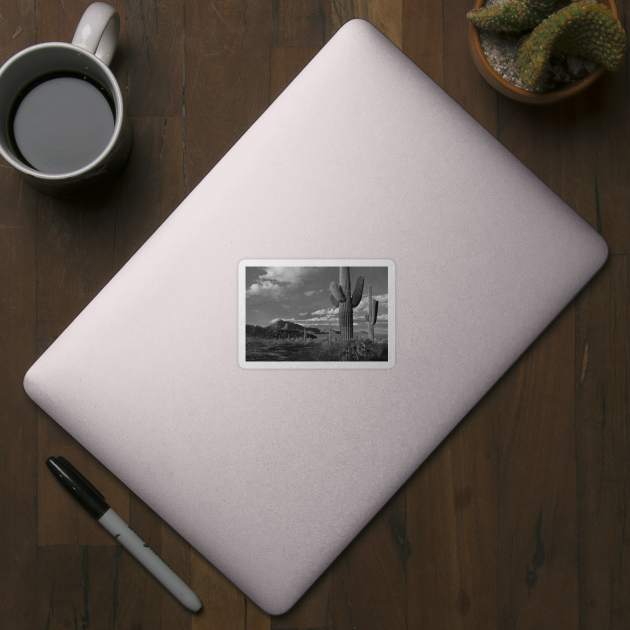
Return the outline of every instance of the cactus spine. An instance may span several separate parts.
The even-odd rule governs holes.
[[[377,300],[373,300],[372,295],[372,285],[369,285],[368,290],[368,312],[366,315],[366,320],[368,324],[368,332],[370,340],[374,341],[375,338],[374,333],[374,326],[377,320],[378,304],[379,303]]]
[[[543,78],[548,66],[549,59],[556,52],[568,54],[598,63],[610,70],[616,69],[624,58],[627,41],[625,32],[614,14],[607,8],[595,2],[581,1],[565,7],[539,24],[525,40],[519,49],[517,60],[517,67],[524,81],[529,85],[533,85]]]
[[[333,305],[339,308],[339,320],[341,340],[344,341],[353,338],[353,309],[357,307],[362,298],[364,280],[363,276],[359,275],[356,282],[354,292],[351,292],[350,267],[340,267],[340,277],[339,284],[331,282],[330,286],[331,294],[330,298]]]
[[[534,28],[548,16],[566,4],[568,0],[508,0],[499,4],[471,10],[467,14],[467,18],[480,29],[489,31],[515,33]]]

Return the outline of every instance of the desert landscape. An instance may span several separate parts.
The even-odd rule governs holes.
[[[259,362],[298,361],[334,362],[341,361],[388,361],[389,326],[388,315],[387,267],[355,268],[345,267],[251,268],[246,295],[247,319],[245,334],[245,361]],[[256,316],[257,313],[272,314],[296,307],[298,317],[272,317],[265,326],[255,322],[264,319],[265,315]],[[326,288],[320,288],[324,278],[338,278],[338,282],[331,279]],[[352,291],[351,276],[357,277]],[[367,296],[362,293],[367,279]],[[373,292],[373,283],[378,290]]]

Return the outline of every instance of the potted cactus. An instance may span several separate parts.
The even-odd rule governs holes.
[[[614,0],[603,0],[604,4],[587,0],[567,4],[566,0],[506,0],[502,2],[477,0],[474,9],[467,14],[469,22],[469,41],[474,62],[482,75],[495,89],[511,98],[522,101],[540,103],[557,101],[583,90],[598,79],[604,71],[617,69],[624,58],[627,42],[626,34],[619,21]],[[506,48],[511,45],[514,51],[512,64],[502,65],[488,60],[488,41],[505,41]],[[568,76],[545,81],[557,64],[561,59]],[[567,83],[557,86],[556,81]],[[482,46],[482,36],[487,47]]]

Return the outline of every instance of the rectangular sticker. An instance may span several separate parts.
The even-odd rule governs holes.
[[[238,271],[239,325],[238,354],[240,366],[247,369],[282,368],[321,369],[380,369],[393,367],[395,358],[394,303],[394,262],[386,259],[274,260],[273,259],[241,260]]]

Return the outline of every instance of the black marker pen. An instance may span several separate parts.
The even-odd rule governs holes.
[[[129,527],[121,517],[106,503],[102,494],[75,468],[63,457],[49,457],[46,464],[60,482],[85,509],[160,582],[181,604],[191,611],[196,612],[203,606],[197,596]]]

